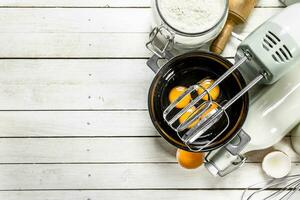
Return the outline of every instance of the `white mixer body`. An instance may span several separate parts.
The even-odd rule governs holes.
[[[267,148],[277,143],[300,122],[300,19],[296,19],[300,16],[300,3],[298,3],[286,8],[263,24],[248,36],[238,47],[236,57],[236,62],[247,56],[248,61],[241,65],[239,69],[245,79],[248,83],[263,73],[264,77],[260,84],[255,86],[250,92],[250,98],[251,102],[248,115],[241,132],[228,145],[209,153],[206,157],[205,167],[214,175],[224,176],[238,168],[245,162],[245,158],[241,155],[247,152]]]
[[[251,140],[242,153],[267,148],[277,143],[300,122],[300,65],[297,66],[290,72],[274,84],[265,88],[261,92],[262,96],[252,103],[248,115],[248,117],[242,129],[251,137]]]
[[[253,56],[252,60],[241,67],[242,74],[247,79],[255,77],[262,70],[266,71],[268,75],[267,80],[263,83],[273,84],[269,86],[255,88],[251,93],[252,101],[246,121],[242,129],[251,137],[250,143],[243,152],[261,149],[269,147],[277,143],[295,126],[299,123],[300,119],[300,104],[300,28],[300,20],[296,20],[300,12],[300,2],[287,8],[270,19],[251,34],[243,41],[239,47],[239,54],[243,51],[249,51]],[[257,37],[257,41],[253,40]]]
[[[267,73],[267,76],[262,83],[267,84],[272,84],[278,80],[292,68],[300,63],[300,20],[297,20],[300,12],[300,2],[284,9],[283,11],[272,17],[253,32],[239,45],[236,58],[240,59],[247,51],[252,57],[251,61],[245,63],[240,69],[246,80],[251,80],[256,76],[263,71]]]

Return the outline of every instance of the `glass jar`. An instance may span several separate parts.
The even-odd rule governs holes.
[[[161,58],[165,57],[166,51],[174,48],[178,50],[190,50],[199,48],[216,37],[221,31],[226,21],[228,13],[228,0],[152,0],[152,5],[154,18],[152,27],[153,27],[152,31],[150,34],[150,40],[146,45],[148,49]]]

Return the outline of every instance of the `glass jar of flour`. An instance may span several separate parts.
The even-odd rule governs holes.
[[[151,51],[160,58],[166,57],[167,50],[174,48],[180,50],[189,50],[196,49],[215,38],[221,31],[226,21],[228,12],[228,0],[153,0],[152,5],[154,14],[153,29],[150,35],[150,39],[146,46]]]

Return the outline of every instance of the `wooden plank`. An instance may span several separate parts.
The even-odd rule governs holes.
[[[86,163],[129,162],[175,162],[176,148],[168,144],[161,138],[93,138],[89,139],[77,138],[54,138],[48,139],[32,138],[28,139],[12,138],[6,139],[2,138],[0,141],[0,163]]]
[[[152,124],[147,111],[143,111],[85,112],[47,112],[43,111],[39,112],[32,112],[20,111],[14,112],[10,111],[6,112],[2,111],[0,114],[0,137],[53,137],[63,138],[64,137],[79,137],[83,138],[94,137],[108,137],[159,136]],[[86,158],[91,162],[108,162],[113,161],[108,159],[99,159],[98,154],[99,150],[96,152],[86,152],[89,157],[83,156],[76,157],[84,151],[80,150],[76,153],[70,150],[67,157],[70,160],[65,160],[54,152],[60,146],[55,147],[56,142],[59,146],[62,142],[72,150],[72,145],[84,147],[88,148],[90,140],[71,140],[72,142],[68,140],[59,139],[57,143],[55,139],[46,140],[46,141],[29,139],[9,140],[4,139],[4,143],[3,154],[9,160],[1,160],[1,162],[37,162],[34,158],[35,156],[42,157],[42,160],[38,159],[38,162],[86,162]],[[174,149],[160,138],[149,138],[135,139],[129,138],[129,142],[135,141],[139,143],[134,146],[137,148],[144,146],[149,147],[145,158],[143,157],[132,158],[122,157],[112,162],[124,162],[128,159],[132,161],[153,162],[173,162]],[[299,162],[300,158],[292,151],[290,144],[290,137],[286,137],[283,141],[277,144],[272,148],[263,151],[248,153],[249,158],[248,162],[261,162],[263,158],[269,151],[280,150],[286,153],[292,158],[293,162]],[[100,139],[92,139],[91,145],[102,147],[102,143],[113,145],[112,139]],[[163,154],[155,148],[166,149],[170,152],[173,152],[172,156]],[[138,149],[129,149],[128,155],[134,155]],[[126,142],[121,144],[122,148],[127,149]],[[49,151],[40,151],[48,145]],[[22,152],[27,152],[29,156],[23,157]],[[14,145],[20,143],[21,145],[15,149]],[[34,148],[27,151],[27,147],[34,147]],[[51,143],[43,145],[47,140]],[[128,141],[121,138],[120,141]],[[43,156],[39,156],[41,152]],[[146,157],[149,155],[153,157]],[[10,159],[16,159],[15,161]]]
[[[136,9],[132,8],[117,8],[113,9],[97,8],[66,9],[62,8],[53,9],[45,8],[42,9],[38,8],[28,8],[24,9],[20,8],[0,8],[0,23],[2,27],[0,33],[95,33],[93,34],[102,33],[129,33],[149,33],[151,28],[152,14],[151,9],[147,8]],[[249,32],[251,31],[263,22],[281,10],[283,8],[257,8],[256,7],[247,21],[247,23],[240,28],[244,32]]]
[[[33,6],[42,7],[57,7],[61,6],[72,7],[146,7],[150,6],[150,0],[125,0],[127,1],[119,0],[66,0],[53,0],[49,1],[45,0],[1,0],[0,2],[0,6],[10,6],[25,7],[29,6],[29,7]],[[273,7],[282,6],[282,5],[279,0],[259,0],[257,6],[261,6],[266,7],[271,6]]]
[[[129,137],[138,136],[158,136],[151,122],[149,115],[147,111],[117,111],[109,112],[111,111],[101,112],[87,112],[83,111],[73,112],[64,111],[56,112],[47,112],[42,111],[38,112],[17,111],[17,112],[10,111],[6,112],[1,110],[0,115],[0,137],[120,137],[131,136]]]
[[[0,163],[105,163],[134,162],[138,163],[143,162],[176,162],[176,148],[167,143],[164,139],[157,137],[159,138],[67,138],[42,138],[0,138]],[[300,158],[293,151],[290,145],[290,138],[285,138],[281,143],[277,144],[277,147],[268,149],[264,151],[258,151],[248,154],[249,159],[248,162],[261,162],[265,155],[274,149],[281,150],[287,154],[295,162],[299,162]]]
[[[150,0],[125,0],[127,1],[121,0],[53,0],[49,1],[45,0],[1,0],[0,3],[1,6],[10,6],[25,7],[29,6],[29,7],[33,6],[42,7],[149,7],[150,5]]]
[[[135,109],[147,109],[147,100],[148,90],[154,75],[152,71],[145,66],[146,60],[133,59],[131,60],[123,59],[111,59],[105,60],[101,59],[83,60],[68,59],[64,60],[32,59],[22,59],[12,60],[0,60],[0,67],[1,71],[0,76],[0,110],[90,110]]]
[[[257,2],[257,6],[264,7],[270,7],[268,6],[273,7],[278,7],[276,6],[281,7],[284,5],[278,0],[260,0]]]
[[[198,197],[208,199],[220,200],[224,200],[224,198],[234,200],[240,199],[243,192],[242,190],[125,190],[127,191],[119,190],[110,190],[98,191],[92,190],[94,191],[16,191],[0,192],[0,198],[7,200],[22,200],[26,199],[35,200],[44,200],[46,196],[48,200],[89,200],[99,199],[100,196],[104,200],[118,200],[122,199],[139,200],[151,200],[155,199],[166,200],[193,200]],[[293,199],[300,198],[300,193],[296,193]],[[263,193],[266,194],[270,194],[270,191]]]
[[[44,164],[40,165],[36,164],[34,165],[0,165],[0,190],[16,190],[49,189],[54,190],[79,189],[83,190],[88,189],[128,189],[132,188],[137,189],[183,189],[188,188],[193,189],[212,188],[216,189],[221,188],[236,188],[238,189],[245,188],[253,184],[263,181],[266,177],[263,173],[260,164],[245,164],[242,168],[223,178],[218,177],[214,178],[207,171],[204,167],[199,168],[196,170],[184,170],[176,164],[99,164],[92,165],[88,164],[66,165],[52,165]],[[292,164],[292,174],[300,173],[300,167],[296,164]]]
[[[135,59],[131,60],[127,59],[94,59],[90,60],[78,59],[55,60],[51,59],[16,59],[0,60],[0,67],[1,71],[0,76],[0,110],[96,110],[103,109],[107,110],[114,109],[147,109],[147,101],[148,89],[154,76],[153,72],[146,66],[146,60],[142,59]],[[16,120],[23,115],[10,114],[4,115],[10,119]],[[54,113],[47,114],[51,121],[61,114]],[[90,119],[93,115],[88,115],[86,119]],[[26,120],[24,117],[18,121]],[[61,117],[65,117],[63,113]]]
[[[143,109],[147,108],[147,98],[148,88],[153,78],[154,74],[145,64],[145,60],[129,60],[121,59],[119,60],[0,60],[0,66],[1,70],[0,77],[0,110],[32,110],[83,109]]]
[[[89,33],[76,33],[72,34],[56,33],[2,33],[0,36],[0,44],[3,46],[8,47],[0,49],[0,59],[3,58],[149,58],[152,54],[146,49],[145,45],[148,40],[148,33],[101,33],[97,34]],[[232,36],[224,51],[221,56],[228,57],[235,57],[236,49],[240,42]],[[242,33],[243,38],[250,33]]]
[[[100,12],[96,9],[85,9],[85,13],[77,9],[71,9],[65,16],[64,11],[69,9],[58,9],[58,11],[51,9],[46,9],[47,13],[42,9],[33,9],[28,12],[27,9],[7,9],[1,18],[5,19],[0,23],[4,28],[0,34],[0,45],[7,47],[0,49],[0,58],[92,58],[114,58],[123,57],[130,58],[134,57],[139,58],[149,57],[152,54],[145,48],[145,44],[148,40],[148,32],[150,31],[149,22],[149,9],[142,13],[140,9],[112,9],[107,12]],[[271,16],[281,10],[277,8],[271,8],[269,9],[256,9],[246,25],[237,27],[235,31],[240,34],[246,35]],[[239,42],[235,38],[231,40],[222,56],[233,57],[235,53],[235,49]],[[92,20],[89,22],[86,15],[90,15],[89,10],[97,10],[90,14],[96,17],[98,17],[96,21]],[[120,25],[115,21],[122,21],[123,19],[127,22]],[[84,16],[83,20],[76,20],[80,14]],[[44,19],[39,17],[41,15],[50,15]],[[133,20],[129,18],[140,18],[140,20]],[[11,20],[11,18],[16,19],[18,20]],[[33,15],[31,11],[36,14]],[[127,14],[131,12],[134,14]]]
[[[129,58],[134,57],[148,57],[152,54],[144,47],[148,39],[148,33],[71,33],[6,33],[2,33],[0,36],[0,44],[6,48],[0,48],[0,58],[48,58],[104,58],[125,57]]]
[[[117,8],[113,9],[97,8],[82,8],[78,9],[74,8],[59,8],[55,9],[47,8],[0,8],[0,23],[3,28],[0,31],[2,33],[82,33],[127,32],[150,32],[150,27],[152,14],[151,9],[147,8],[136,9],[132,8],[127,8],[123,9]],[[273,8],[269,11],[272,12]]]

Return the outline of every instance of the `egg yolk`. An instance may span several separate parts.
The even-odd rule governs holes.
[[[197,168],[203,164],[204,162],[204,153],[199,152],[199,153],[185,151],[180,149],[178,149],[176,155],[178,163],[184,168],[189,169],[193,169]]]
[[[188,118],[196,114],[198,112],[194,112],[196,111],[196,109],[194,106],[192,107],[179,118],[179,123],[181,124],[185,122]],[[189,129],[195,126],[200,120],[200,118],[199,118],[195,120],[194,121],[194,122],[188,126]]]
[[[200,96],[203,92],[204,92],[206,91],[202,88],[208,89],[214,82],[214,80],[210,79],[206,79],[204,80],[203,80],[199,83],[203,88],[200,87],[197,91]],[[209,91],[209,95],[210,95],[212,100],[216,100],[218,97],[220,93],[220,89],[218,85],[217,86],[213,88],[213,89]],[[208,95],[205,95],[202,99],[206,101],[208,100]]]
[[[172,103],[179,97],[187,90],[187,88],[182,86],[178,86],[174,88],[170,91],[169,96],[169,101]],[[190,103],[191,99],[192,99],[190,94],[187,94],[187,95],[183,97],[181,101],[176,104],[176,108],[180,109],[185,107]]]
[[[189,129],[193,128],[198,122],[206,116],[212,111],[218,107],[216,103],[213,102],[210,106],[201,116],[188,126]],[[179,118],[179,123],[181,124],[185,122],[189,117],[191,117],[197,113],[198,112],[194,112],[196,111],[196,107],[192,106],[194,107],[192,107]]]
[[[203,115],[200,116],[200,119],[202,119],[215,109],[219,106],[217,104],[213,102],[207,110],[207,111],[204,112]]]

